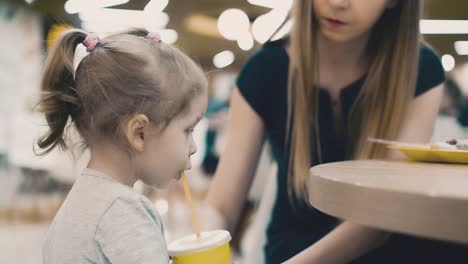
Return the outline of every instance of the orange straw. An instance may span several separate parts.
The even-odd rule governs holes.
[[[200,229],[199,220],[196,213],[193,203],[190,189],[186,176],[184,172],[181,172],[181,180],[183,185],[185,196],[191,211],[192,225],[198,239],[199,237],[200,239]]]

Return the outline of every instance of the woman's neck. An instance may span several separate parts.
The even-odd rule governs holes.
[[[319,33],[318,36],[318,56],[319,78],[318,82],[319,86],[329,91],[334,99],[338,99],[341,89],[347,85],[355,81],[366,73],[368,69],[368,63],[366,53],[366,49],[368,36],[363,36],[354,40],[342,43],[333,41],[326,38],[326,37]]]
[[[367,44],[369,36],[367,34],[352,40],[345,42],[339,42],[333,41],[327,38],[320,33],[319,32],[318,36],[318,43],[319,59],[320,67],[336,69],[340,69],[344,68],[346,69],[359,67],[360,68],[367,64],[366,51]]]
[[[117,181],[129,186],[132,187],[136,181],[136,177],[132,168],[132,165],[130,157],[120,149],[110,144],[100,145],[95,147],[91,147],[91,158],[88,164],[87,168],[91,169],[96,170],[110,176]]]

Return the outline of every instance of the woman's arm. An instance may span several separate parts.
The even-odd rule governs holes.
[[[284,263],[290,264],[301,263],[319,263],[323,264],[334,263],[346,263],[366,253],[376,246],[380,242],[388,236],[388,233],[375,229],[362,226],[345,221],[316,243],[306,249]],[[439,85],[414,99],[410,106],[408,113],[404,121],[399,140],[407,142],[416,142],[425,143],[430,140],[434,124],[439,108],[443,91],[443,85]]]
[[[219,228],[233,230],[242,211],[247,194],[252,182],[265,138],[263,121],[247,102],[236,87],[233,92],[231,99],[231,103],[229,115],[228,136],[227,143],[223,152],[206,200],[206,206],[203,213],[207,212],[207,214],[201,218],[202,226],[206,229],[212,229]]]

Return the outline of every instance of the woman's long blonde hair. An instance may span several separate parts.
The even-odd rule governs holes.
[[[419,30],[420,8],[420,0],[409,1],[398,1],[394,8],[387,10],[373,27],[367,48],[367,56],[369,63],[369,68],[362,87],[357,99],[354,103],[347,121],[347,127],[348,135],[347,158],[356,159],[383,158],[386,153],[385,147],[366,143],[368,137],[395,139],[398,135],[406,110],[414,94],[416,84],[419,55],[420,35]],[[296,198],[308,199],[307,185],[312,158],[322,159],[320,157],[311,157],[311,148],[320,148],[318,118],[319,103],[318,98],[319,89],[316,82],[318,75],[318,55],[317,39],[318,25],[314,16],[313,1],[309,0],[296,0],[292,13],[294,23],[290,36],[290,58],[288,92],[288,142],[290,154],[289,159],[289,193]]]

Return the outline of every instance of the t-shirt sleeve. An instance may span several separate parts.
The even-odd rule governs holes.
[[[263,119],[268,115],[268,102],[270,81],[267,75],[268,69],[268,64],[271,59],[268,54],[270,51],[264,47],[252,55],[243,66],[237,78],[236,83],[238,90],[253,110]]]
[[[108,209],[102,217],[97,227],[95,239],[103,253],[110,263],[118,264],[135,263],[149,264],[160,263],[169,263],[169,259],[161,222],[158,215],[142,201],[125,198],[118,198]]]
[[[420,49],[420,57],[419,62],[418,75],[416,87],[416,91],[415,95],[418,96],[433,88],[437,86],[445,81],[445,72],[441,63],[439,56],[429,47],[423,44]]]

